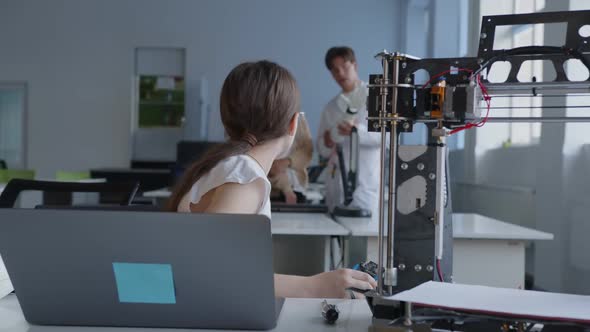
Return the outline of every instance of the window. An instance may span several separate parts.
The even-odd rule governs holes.
[[[186,53],[184,48],[153,47],[140,47],[135,50],[135,69],[132,122],[133,150],[132,159],[139,161],[175,161],[176,144],[182,139],[185,120],[186,92],[185,63]]]
[[[537,122],[530,123],[512,122],[510,123],[488,123],[483,127],[477,129],[477,150],[478,154],[486,150],[513,145],[526,145],[538,143],[541,132],[541,123]],[[544,45],[544,36],[546,25],[540,24],[527,25],[501,26],[496,29],[494,44],[494,49],[507,49],[524,46],[539,45]],[[542,103],[541,98],[529,96],[497,96],[492,98],[490,117],[536,117],[541,116],[541,109]],[[539,12],[545,7],[545,0],[503,0],[497,1],[483,0],[480,7],[480,16]],[[521,82],[542,81],[548,81],[552,80],[551,74],[555,75],[555,71],[551,66],[539,61],[527,61],[522,64],[517,77]],[[493,65],[488,74],[488,80],[493,83],[499,83],[504,82],[510,70],[510,64],[498,62]]]

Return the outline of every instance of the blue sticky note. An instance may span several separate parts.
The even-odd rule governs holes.
[[[163,304],[175,304],[176,300],[172,268],[171,264],[122,263],[124,262],[113,262],[113,267],[118,294],[119,301],[123,303],[140,303]]]

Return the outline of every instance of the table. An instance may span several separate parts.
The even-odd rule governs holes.
[[[167,188],[162,188],[154,190],[144,192],[143,195],[144,197],[152,199],[154,205],[162,206],[171,195],[170,189],[166,187]],[[309,201],[319,203],[323,199],[323,195],[321,192],[323,187],[316,184],[313,187],[311,183],[309,189],[305,193],[305,195]]]
[[[365,300],[330,300],[330,304],[336,304],[341,313],[336,325],[329,325],[325,323],[321,315],[321,299],[296,299],[288,298],[284,305],[278,321],[277,327],[271,331],[333,331],[349,332],[366,331],[371,323],[371,312]],[[72,327],[58,326],[43,326],[31,325],[25,320],[15,295],[10,295],[0,300],[0,331],[5,332],[98,332],[179,332],[192,330],[181,329],[127,328]],[[221,331],[219,330],[198,330],[202,331]]]
[[[170,197],[171,193],[170,189],[168,188],[161,188],[156,190],[148,191],[144,192],[143,195],[144,197],[155,198],[166,198]]]
[[[42,191],[22,191],[19,196],[16,207],[27,207],[31,208],[43,204],[44,198]],[[92,193],[81,193],[69,193],[73,204],[89,204],[98,202],[98,194]],[[103,183],[107,181],[104,178],[84,179],[72,181],[63,180],[59,180],[51,178],[39,178],[35,179],[41,181],[64,182],[93,183]],[[5,183],[0,183],[0,195],[8,184]],[[49,193],[50,195],[56,193]]]
[[[111,182],[122,182],[137,181],[141,183],[140,191],[157,189],[169,185],[172,179],[172,171],[169,169],[164,169],[122,168],[101,168],[97,169],[90,169],[91,178],[104,178]]]
[[[372,323],[372,319],[370,310],[365,300],[349,300],[335,299],[329,300],[329,304],[336,304],[340,312],[339,318],[334,325],[326,324],[320,313],[320,304],[323,299],[301,299],[287,298],[278,320],[276,328],[269,331],[280,332],[303,331],[326,332],[349,332],[368,331]],[[0,331],[13,332],[173,332],[194,331],[217,332],[222,330],[171,329],[157,328],[138,328],[104,327],[56,326],[45,326],[31,325],[25,320],[15,294],[11,294],[0,300]],[[536,324],[532,331],[538,331],[543,326]],[[448,332],[448,330],[433,329],[434,332]],[[228,332],[237,330],[223,330]]]
[[[277,273],[304,275],[311,275],[331,269],[331,261],[339,261],[340,253],[335,243],[341,238],[349,235],[350,231],[330,218],[328,215],[319,213],[272,213],[271,228],[273,239],[274,268]]]
[[[337,264],[340,260],[341,255],[340,246],[336,244],[343,241],[336,238],[349,235],[350,231],[336,222],[327,215],[319,213],[292,213],[272,212],[271,230],[273,235],[274,266],[277,273],[301,275],[311,275],[330,270],[333,262]],[[144,192],[143,196],[152,199],[154,205],[162,206],[171,194],[168,188],[161,189]]]
[[[459,283],[515,288],[524,287],[525,265],[525,247],[528,242],[538,240],[553,240],[552,234],[511,224],[477,214],[466,214],[454,213],[453,218],[453,281]],[[372,260],[377,262],[378,252],[377,247],[378,225],[378,216],[371,218],[358,218],[336,217],[337,221],[351,231],[351,238],[361,238],[360,244],[348,243],[349,250],[360,250],[361,254],[351,254],[350,263],[360,260]]]

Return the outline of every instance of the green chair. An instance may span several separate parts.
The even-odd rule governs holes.
[[[69,171],[57,171],[55,177],[57,181],[67,181],[74,182],[76,181],[90,179],[90,172],[88,171],[79,171],[75,172]]]
[[[12,169],[0,169],[0,183],[7,183],[12,179],[22,179],[33,180],[35,177],[35,172],[34,170]]]

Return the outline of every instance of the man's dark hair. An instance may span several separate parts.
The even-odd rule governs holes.
[[[354,51],[350,47],[344,46],[340,46],[336,47],[333,47],[328,50],[325,57],[325,62],[326,66],[330,71],[332,68],[332,62],[336,57],[341,57],[345,60],[349,61],[353,63],[356,62]]]

